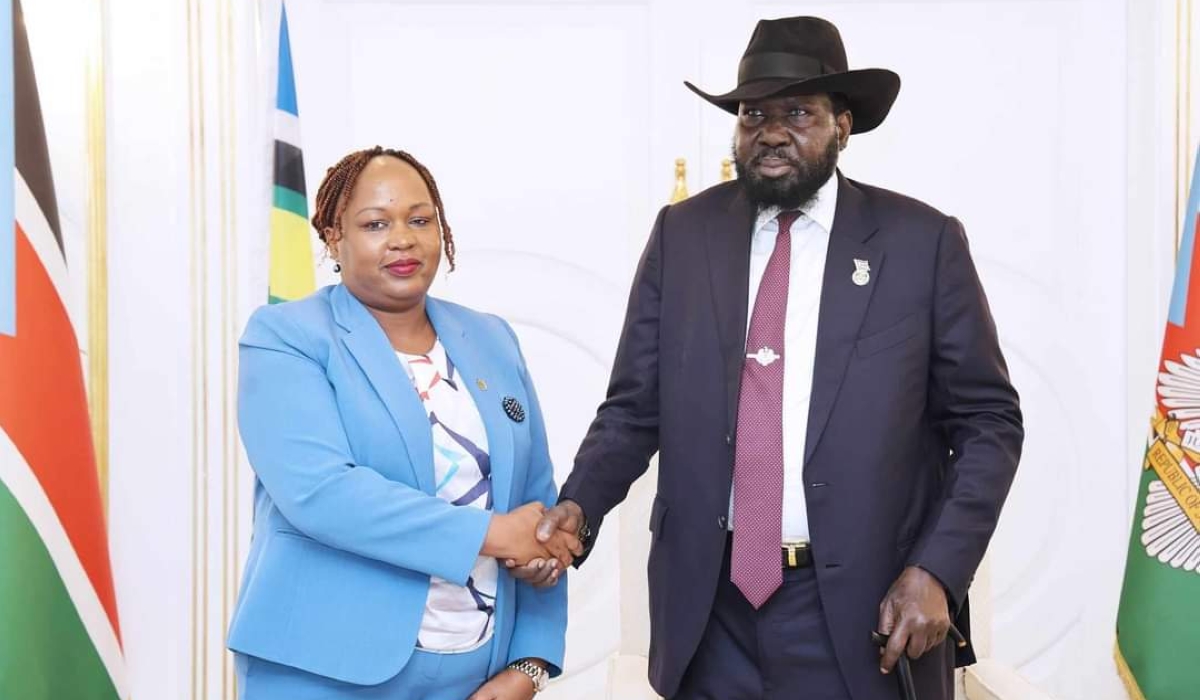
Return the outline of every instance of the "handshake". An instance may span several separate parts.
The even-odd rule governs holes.
[[[583,522],[583,514],[578,505],[570,500],[548,509],[540,502],[531,502],[509,513],[493,515],[480,554],[501,560],[516,578],[537,586],[550,586],[556,584],[560,574],[584,551],[578,535]]]

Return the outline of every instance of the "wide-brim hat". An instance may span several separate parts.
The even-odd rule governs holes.
[[[710,94],[685,81],[687,87],[711,103],[736,115],[741,102],[789,94],[841,93],[845,97],[853,116],[852,134],[867,132],[881,124],[889,112],[899,92],[900,78],[894,71],[877,68],[849,70],[843,43],[836,25],[816,17],[795,17],[759,21],[739,65],[737,86],[731,91],[718,95]]]

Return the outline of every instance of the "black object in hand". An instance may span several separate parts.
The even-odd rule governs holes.
[[[915,690],[910,663],[907,653],[902,652],[895,666],[897,680],[903,700],[917,700]],[[872,630],[871,637],[873,643],[882,649],[887,646],[889,636]]]
[[[917,700],[910,662],[907,654],[902,652],[896,665],[897,680],[903,700]],[[967,645],[966,639],[952,623],[948,631],[948,638],[952,639],[957,647],[961,648]],[[871,634],[872,642],[881,649],[886,647],[890,636],[874,631]]]

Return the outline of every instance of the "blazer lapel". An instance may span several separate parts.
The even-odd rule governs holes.
[[[878,227],[864,194],[839,172],[839,189],[834,222],[827,253],[819,311],[814,371],[807,430],[804,464],[809,462],[826,425],[841,384],[873,291],[877,284],[884,260],[883,252],[870,245],[869,240]],[[870,281],[861,287],[852,281],[856,259],[867,261],[870,267]]]
[[[405,445],[418,485],[424,493],[434,494],[433,447],[428,417],[412,384],[382,329],[366,308],[342,285],[338,285],[333,291],[333,310],[335,319],[344,330],[342,341],[358,363],[392,418]]]
[[[450,361],[454,364],[460,388],[464,386],[471,394],[484,425],[488,440],[488,449],[493,495],[493,507],[496,513],[509,512],[514,470],[514,441],[511,421],[503,411],[501,394],[480,388],[477,379],[494,379],[490,384],[500,385],[499,378],[494,377],[496,366],[468,333],[466,328],[441,300],[429,297],[426,304],[427,312]]]
[[[753,226],[757,209],[738,188],[726,208],[709,219],[705,236],[712,291],[724,368],[724,383],[727,393],[727,426],[731,436],[735,431],[741,376],[744,362],[747,315],[750,252]]]

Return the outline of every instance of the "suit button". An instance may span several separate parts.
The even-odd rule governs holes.
[[[723,530],[727,529],[728,521],[726,515],[718,516],[717,521],[718,527]]]
[[[727,445],[732,445],[733,441],[732,435],[728,433],[725,436],[725,440]]]

